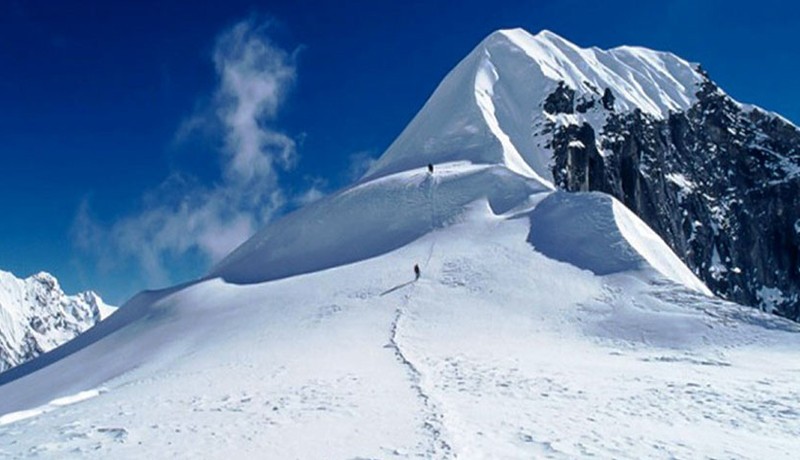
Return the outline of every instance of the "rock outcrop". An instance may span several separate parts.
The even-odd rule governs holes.
[[[574,92],[567,85],[559,85],[542,106],[553,114],[606,110],[606,123],[599,132],[588,123],[547,127],[552,130],[553,176],[558,186],[570,191],[587,190],[600,191],[614,195],[652,227],[708,286],[722,297],[800,321],[800,264],[800,130],[781,117],[758,108],[737,103],[724,93],[703,73],[706,79],[696,94],[697,101],[689,110],[671,113],[664,120],[636,110],[622,114],[613,112],[613,93],[607,87],[597,101],[574,101]]]

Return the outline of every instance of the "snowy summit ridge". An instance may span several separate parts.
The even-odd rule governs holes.
[[[520,28],[493,32],[447,75],[420,112],[364,178],[369,179],[433,162],[465,160],[477,163],[503,164],[518,173],[532,177],[552,186],[553,176],[549,166],[553,152],[546,144],[546,132],[531,132],[531,126],[542,127],[550,120],[563,124],[578,124],[585,120],[601,129],[605,121],[604,113],[560,115],[549,109],[548,98],[562,84],[574,91],[574,98],[587,104],[605,104],[609,112],[627,112],[638,110],[653,117],[664,118],[672,111],[687,110],[696,100],[695,94],[704,78],[690,63],[670,53],[625,46],[606,51],[596,48],[582,49],[546,29],[534,36]],[[559,100],[550,103],[559,106]]]
[[[0,457],[81,455],[88,458],[199,457],[454,459],[459,458],[794,458],[800,423],[795,405],[800,327],[788,320],[711,296],[708,288],[648,224],[630,210],[630,197],[647,204],[651,187],[665,203],[689,203],[705,182],[670,163],[659,183],[653,163],[657,145],[652,131],[674,127],[698,137],[703,124],[729,119],[724,97],[686,63],[671,55],[633,48],[580,50],[554,34],[510,30],[492,34],[448,75],[420,112],[361,181],[273,222],[227,256],[201,280],[164,290],[140,293],[107,319],[69,343],[0,375]],[[700,242],[711,225],[704,214],[686,214],[700,223],[693,236]],[[653,213],[674,223],[681,214],[664,204]],[[725,263],[725,247],[712,240],[720,265]],[[679,137],[682,149],[694,137]]]

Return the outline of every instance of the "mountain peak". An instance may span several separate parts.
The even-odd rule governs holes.
[[[600,131],[610,112],[631,112],[637,110],[656,119],[663,119],[673,112],[687,110],[696,100],[696,94],[705,77],[686,61],[674,55],[642,48],[624,47],[608,50],[581,48],[547,29],[533,36],[522,28],[496,30],[485,39],[447,75],[414,119],[365,176],[366,180],[433,163],[467,161],[477,164],[500,164],[519,174],[533,179],[553,189],[550,160],[552,153],[544,139],[547,123],[578,125],[588,123]],[[560,89],[564,92],[556,97],[566,98],[569,106],[563,113],[546,110],[545,101]],[[587,110],[576,114],[571,107],[582,102]]]
[[[561,41],[568,42],[568,41],[556,33],[548,29],[543,29],[534,35],[521,27],[512,27],[499,29],[492,32],[483,40],[484,42],[489,39],[500,38],[504,38],[510,35],[522,34],[527,35],[531,39]]]
[[[532,35],[527,31],[521,28],[514,28],[506,31],[506,36],[526,36],[531,40],[536,40],[542,42],[548,42],[557,46],[565,46],[576,49],[580,49],[577,45],[553,31],[546,29],[542,29],[539,33]]]
[[[45,271],[41,271],[31,276],[25,281],[41,284],[45,286],[49,289],[56,290],[60,291],[60,286],[58,281],[53,275]]]
[[[0,270],[0,371],[18,365],[58,346],[88,329],[112,313],[116,309],[105,304],[97,294],[91,291],[87,291],[74,295],[66,295],[55,276],[43,271],[22,279],[18,278],[12,273]]]

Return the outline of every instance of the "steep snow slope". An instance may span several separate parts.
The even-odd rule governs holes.
[[[82,456],[99,458],[265,456],[273,458],[528,458],[716,456],[789,458],[796,451],[800,417],[792,405],[797,396],[795,355],[800,338],[793,324],[705,296],[703,286],[629,212],[604,195],[551,193],[536,182],[500,168],[450,163],[433,178],[420,169],[389,176],[334,195],[276,226],[278,236],[304,232],[297,241],[264,233],[246,246],[253,251],[282,248],[288,254],[337,234],[342,247],[356,252],[364,235],[375,235],[358,262],[346,251],[319,246],[324,268],[305,255],[306,262],[281,271],[259,270],[257,259],[240,254],[220,265],[218,275],[236,278],[248,267],[258,274],[237,285],[218,277],[159,293],[144,293],[76,341],[0,377],[0,455]],[[397,191],[408,216],[424,216],[410,222],[371,220],[369,214],[386,206]],[[422,266],[422,278],[414,283],[412,264]],[[411,234],[409,243],[394,240]],[[285,259],[263,260],[267,266]]]
[[[62,344],[73,338],[113,312],[114,307],[107,306],[96,293],[89,291],[68,297],[61,289],[56,279],[50,274],[42,272],[24,279],[19,279],[9,272],[0,271],[0,372],[29,360]]]
[[[614,94],[608,102],[612,109],[623,112],[637,110],[662,119],[672,111],[688,109],[696,100],[695,93],[704,79],[689,63],[672,54],[633,47],[622,47],[606,51],[596,48],[582,49],[547,30],[533,36],[520,28],[492,33],[448,74],[419,113],[367,174],[367,179],[427,164],[464,159],[476,163],[503,164],[517,173],[538,179],[553,188],[552,151],[548,145],[550,131],[545,128],[547,123],[577,125],[588,122],[600,131],[605,123],[606,113],[587,113],[557,114],[549,105],[556,107],[566,101],[547,99],[561,86],[566,85],[575,92],[575,99],[587,102],[602,98],[607,90]]]

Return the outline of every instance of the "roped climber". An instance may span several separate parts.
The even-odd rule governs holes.
[[[419,279],[421,275],[421,272],[418,264],[416,264],[414,265],[415,281]]]
[[[429,163],[427,167],[428,167],[428,172],[431,174],[433,174],[434,170],[434,167],[432,163]]]

